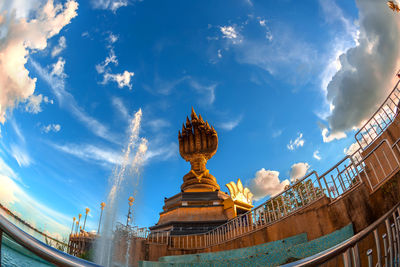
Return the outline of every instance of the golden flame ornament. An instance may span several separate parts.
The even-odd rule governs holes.
[[[236,183],[232,181],[230,183],[226,184],[227,188],[229,189],[230,195],[233,201],[239,201],[247,204],[252,205],[252,201],[253,195],[247,187],[245,189],[239,177]]]

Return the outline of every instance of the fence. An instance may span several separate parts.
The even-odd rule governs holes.
[[[318,266],[322,264],[327,263],[332,260],[343,261],[343,266],[380,266],[400,266],[399,259],[400,261],[400,203],[399,203],[379,219],[369,226],[351,238],[327,250],[307,258],[291,263],[284,265],[285,267],[300,266]],[[368,238],[372,239],[376,248],[370,248],[362,253],[360,253],[360,249],[362,247],[362,242]]]
[[[373,115],[355,135],[355,138],[362,149],[366,148],[371,144],[384,132],[394,119],[398,112],[398,108],[400,101],[400,91],[399,86],[400,80],[399,80],[392,91],[377,111]]]

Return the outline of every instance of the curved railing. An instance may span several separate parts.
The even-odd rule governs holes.
[[[16,226],[5,218],[4,216],[0,215],[0,251],[1,249],[1,240],[3,233],[4,233],[17,243],[43,259],[58,266],[100,266],[93,263],[73,256],[56,249],[40,241],[28,234],[23,231]]]
[[[318,266],[322,264],[327,263],[332,260],[343,261],[343,266],[370,266],[399,266],[400,254],[400,202],[397,205],[376,221],[360,232],[349,239],[329,249],[304,259],[284,265],[284,267],[305,266]],[[365,241],[368,237],[374,240],[375,251],[371,248],[365,251],[365,253],[360,253],[360,247],[366,247],[361,245],[364,239]],[[336,266],[341,265],[336,262]],[[381,233],[381,237],[379,236],[379,232]]]
[[[40,230],[34,227],[29,223],[24,220],[15,214],[10,210],[7,207],[3,206],[0,202],[0,209],[3,210],[6,214],[10,216],[18,222],[25,226],[26,227],[32,230],[44,238],[48,244],[48,245],[52,245],[53,243],[54,242],[58,248],[67,248],[68,246],[69,245],[57,239],[53,237],[52,237]]]
[[[399,110],[400,96],[400,89],[399,87],[400,79],[396,84],[394,88],[384,102],[365,124],[363,125],[355,135],[355,138],[362,149],[365,149],[377,139],[387,128],[393,121],[397,114]],[[397,74],[397,77],[400,78],[400,70]]]

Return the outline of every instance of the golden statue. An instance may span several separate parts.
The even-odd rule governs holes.
[[[182,129],[182,134],[179,130],[178,140],[179,138],[179,151],[183,159],[190,162],[191,166],[191,170],[183,178],[184,182],[181,187],[181,190],[185,192],[214,191],[219,190],[220,188],[214,176],[212,176],[206,168],[207,161],[216,153],[218,146],[218,138],[217,133],[214,128],[209,125],[207,121],[205,123],[200,114],[198,117],[192,107],[191,120],[187,117],[186,124],[183,124]]]
[[[244,188],[240,179],[240,177],[237,182],[238,183],[236,183],[232,181],[230,183],[226,184],[227,188],[229,189],[230,195],[233,201],[239,201],[247,204],[252,205],[252,201],[253,195],[247,187],[245,188]]]

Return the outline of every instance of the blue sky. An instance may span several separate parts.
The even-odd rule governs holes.
[[[399,17],[388,8],[385,1],[369,0],[345,1],[252,1],[136,1],[120,0],[84,1],[6,0],[0,7],[0,179],[0,201],[36,226],[47,229],[51,233],[68,233],[74,216],[89,206],[88,229],[97,229],[101,202],[106,200],[109,179],[115,166],[119,164],[129,139],[130,123],[137,111],[142,111],[140,137],[147,139],[147,149],[138,186],[133,186],[133,178],[129,177],[121,192],[119,219],[123,222],[128,206],[128,196],[135,193],[135,222],[141,226],[155,225],[165,199],[179,192],[183,177],[191,166],[179,157],[177,134],[193,107],[216,128],[219,138],[218,152],[206,165],[225,192],[225,184],[238,178],[254,192],[258,204],[267,196],[279,192],[286,184],[312,170],[322,173],[346,155],[345,151],[354,141],[354,133],[374,111],[391,90],[400,52],[397,46],[400,36]]]

